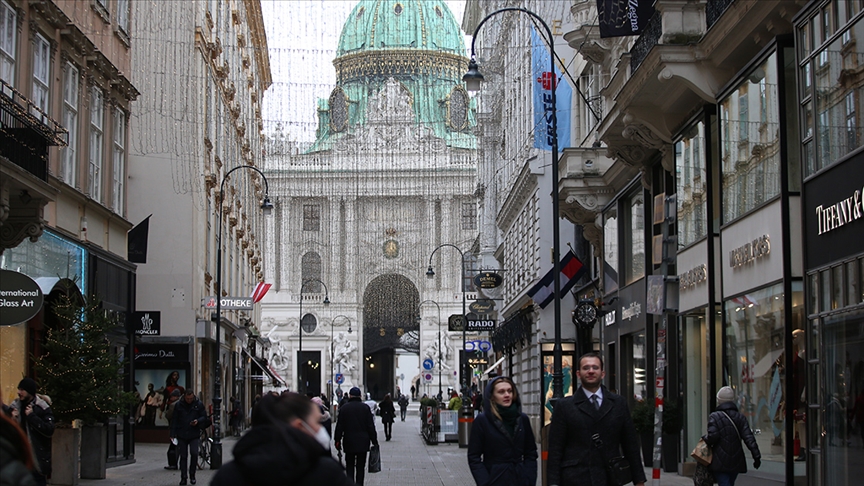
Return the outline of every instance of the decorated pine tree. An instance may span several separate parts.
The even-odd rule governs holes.
[[[80,419],[86,424],[104,423],[109,416],[125,412],[137,401],[133,393],[123,391],[123,372],[124,364],[112,351],[108,335],[118,331],[119,324],[116,318],[105,311],[97,299],[91,299],[82,304],[80,300],[64,296],[46,311],[52,313],[54,324],[47,329],[44,353],[36,361],[35,366],[40,379],[41,393],[49,395],[52,401],[51,407],[58,422],[71,424],[73,420]]]

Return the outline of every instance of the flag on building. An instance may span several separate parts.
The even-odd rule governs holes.
[[[551,101],[552,89],[557,86],[556,94],[558,148],[570,147],[570,127],[572,96],[572,88],[564,79],[561,72],[556,65],[554,73],[549,71],[550,67],[550,50],[548,45],[532,26],[531,34],[532,46],[533,111],[534,115],[534,147],[551,151],[552,141],[552,105]]]
[[[584,265],[575,255],[571,249],[561,261],[560,268],[560,291],[562,295],[566,294],[587,270]],[[553,267],[537,284],[528,291],[528,296],[532,298],[541,308],[545,308],[554,298],[554,292]]]
[[[149,220],[152,215],[150,215],[137,225],[127,232],[127,261],[134,263],[147,264],[147,255],[149,228]]]
[[[601,38],[640,35],[645,28],[649,20],[654,14],[654,0],[597,0],[599,31]]]
[[[272,284],[261,282],[259,282],[250,296],[252,300],[253,304],[259,302],[266,294],[270,288],[271,288]]]

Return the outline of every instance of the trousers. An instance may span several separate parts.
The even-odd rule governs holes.
[[[365,474],[367,452],[363,452],[361,453],[346,453],[346,473],[349,480],[353,480],[358,486],[363,486]]]
[[[191,439],[184,439],[178,438],[177,448],[179,452],[179,469],[181,473],[181,479],[187,479],[187,459],[188,461],[188,474],[190,478],[195,478],[195,474],[197,467],[200,440],[199,438]]]

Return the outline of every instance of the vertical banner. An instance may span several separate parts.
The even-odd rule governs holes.
[[[147,260],[147,253],[149,229],[149,220],[152,215],[150,215],[127,233],[127,258],[129,262],[146,264]]]
[[[558,148],[562,149],[570,146],[570,129],[572,94],[572,87],[565,81],[561,82],[563,77],[561,72],[556,65],[554,73],[549,71],[550,65],[550,48],[533,27],[531,31],[532,47],[533,108],[534,114],[534,147],[551,151],[552,139],[552,109],[557,110],[558,136]],[[551,101],[552,90],[556,87],[556,107],[553,108]]]
[[[597,0],[600,38],[604,38],[637,35],[641,34],[654,12],[653,0]]]

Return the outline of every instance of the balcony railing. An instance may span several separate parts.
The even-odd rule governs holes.
[[[735,0],[707,0],[706,11],[706,26],[709,30],[713,24],[718,20],[727,9]]]
[[[660,40],[662,33],[662,21],[660,12],[655,11],[651,18],[650,18],[643,31],[632,47],[630,52],[631,56],[631,75],[638,68],[647,56],[650,51]]]
[[[48,146],[67,146],[68,131],[31,101],[3,80],[0,80],[0,155],[42,180],[47,182],[48,172]]]

